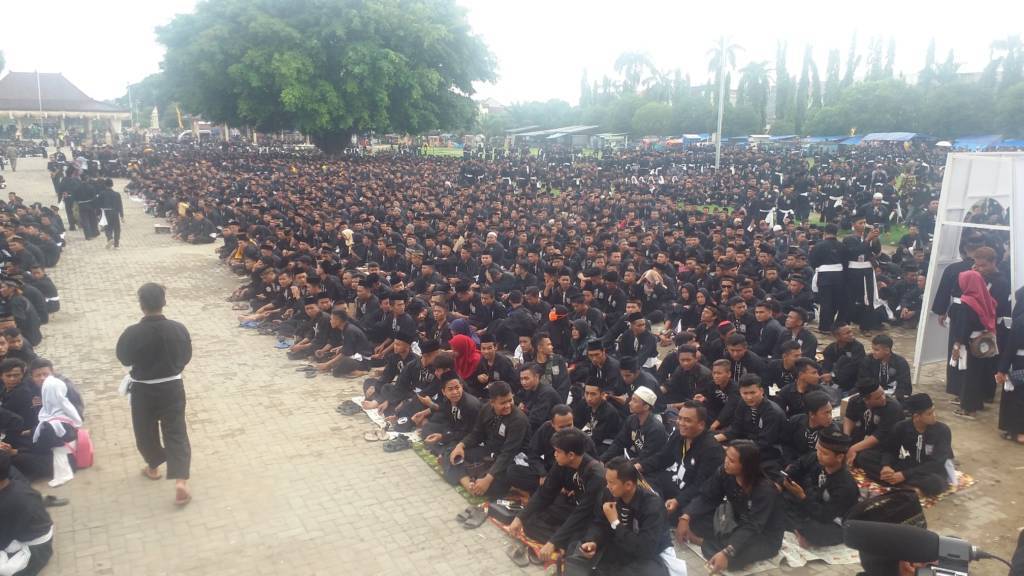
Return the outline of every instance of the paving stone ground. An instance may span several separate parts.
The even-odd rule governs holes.
[[[57,490],[36,484],[42,492],[71,498],[70,506],[51,510],[56,526],[55,553],[46,575],[298,575],[329,574],[474,575],[541,574],[539,568],[517,569],[503,554],[506,538],[491,525],[467,532],[452,520],[467,504],[410,451],[390,455],[361,439],[369,421],[335,415],[334,405],[359,390],[358,381],[321,377],[306,380],[267,337],[237,328],[236,314],[224,298],[240,281],[221,267],[210,246],[188,246],[153,232],[154,219],[143,213],[142,205],[125,197],[126,221],[120,250],[106,250],[104,239],[85,241],[79,232],[68,232],[69,244],[57,268],[49,271],[61,292],[62,309],[44,329],[45,340],[38,350],[78,383],[85,397],[87,424],[97,449],[96,465]],[[113,353],[119,332],[140,317],[134,290],[148,280],[168,286],[167,316],[184,322],[193,335],[194,357],[185,374],[188,402],[187,415],[193,450],[193,502],[184,510],[174,508],[172,483],[147,481],[140,476],[141,461],[134,446],[127,401],[116,393],[123,371]],[[953,420],[938,370],[928,370],[919,387],[941,397],[940,416],[952,426],[959,464],[977,478],[978,486],[927,511],[930,525],[936,530],[969,538],[977,545],[1008,557],[1019,525],[1024,524],[1024,449],[998,440],[994,430],[995,409],[970,423]],[[21,159],[18,173],[5,172],[9,188],[30,202],[54,203],[54,194],[42,159]],[[787,574],[853,574],[857,568],[813,565],[800,569],[780,569]],[[912,331],[895,332],[900,352],[913,353]],[[697,557],[683,551],[692,574],[706,574]],[[978,574],[1006,574],[995,565],[981,563]]]

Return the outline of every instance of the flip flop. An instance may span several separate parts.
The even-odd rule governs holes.
[[[400,435],[395,438],[385,441],[383,445],[384,452],[396,452],[412,448],[412,443],[405,435]]]
[[[527,547],[524,545],[528,559],[529,563],[535,565],[539,566],[543,566],[544,562],[540,558],[536,550],[531,547]]]
[[[486,522],[487,514],[483,508],[477,507],[472,510],[472,511],[462,525],[467,529],[474,529],[479,527]]]
[[[307,371],[305,375],[306,378],[309,379],[316,378],[318,374],[318,372],[314,370],[315,371]]]
[[[528,556],[527,548],[525,544],[517,542],[507,547],[506,551],[506,555],[511,559],[513,563],[520,567],[526,567],[531,564],[531,560]]]
[[[389,438],[387,431],[380,428],[368,431],[363,435],[365,441],[371,442],[375,442],[379,441],[388,440]]]
[[[362,407],[350,400],[340,405],[336,408],[336,412],[343,415],[349,416],[357,414],[363,412]]]
[[[64,498],[59,498],[52,495],[48,495],[43,498],[43,502],[45,507],[59,507],[67,505],[69,502],[69,500]]]
[[[469,517],[472,512],[473,507],[466,507],[463,511],[456,515],[456,521],[461,524],[465,522]]]
[[[306,365],[295,369],[296,372],[301,372],[305,371],[307,372],[312,371],[316,371],[316,367],[312,365]]]

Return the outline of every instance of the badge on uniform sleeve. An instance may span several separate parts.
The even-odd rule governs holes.
[[[926,444],[924,447],[924,451],[926,455],[931,456],[933,453],[934,449],[934,445],[930,444]]]
[[[498,429],[498,435],[504,437],[506,432],[506,427],[504,423],[501,423]]]
[[[560,373],[560,367],[557,365],[553,365],[552,368],[552,374],[557,377]]]

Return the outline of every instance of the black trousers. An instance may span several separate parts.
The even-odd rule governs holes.
[[[749,540],[729,561],[729,570],[736,570],[758,561],[773,558],[781,549],[783,533],[774,534],[763,534]],[[722,550],[728,545],[728,537],[715,536],[713,520],[714,513],[692,517],[689,523],[690,530],[696,535],[704,539],[700,549],[705,559],[709,559]]]
[[[44,543],[29,547],[31,554],[28,565],[22,570],[16,573],[19,576],[35,576],[41,572],[48,563],[53,554],[52,543],[52,539]]]
[[[799,502],[787,493],[784,496],[784,503],[787,526],[787,530],[799,532],[811,545],[816,547],[837,545],[843,543],[843,533],[842,526],[832,521],[826,522],[811,517],[802,510]]]
[[[97,212],[91,204],[87,203],[85,204],[79,204],[79,211],[80,223],[83,229],[86,239],[99,236]]]
[[[901,466],[898,461],[891,466],[895,471],[904,473],[905,479],[903,485],[918,488],[928,496],[933,496],[943,493],[948,487],[948,478],[944,475],[935,474],[915,470],[911,467]],[[882,467],[882,452],[876,449],[872,449],[857,453],[856,465],[865,471],[868,477],[878,482],[882,482],[880,475]]]
[[[188,479],[190,474],[191,449],[186,427],[185,411],[186,401],[183,383],[181,379],[159,384],[143,384],[133,382],[131,388],[131,399],[132,419],[137,448],[150,468],[155,468],[167,462],[167,479]]]
[[[73,231],[77,230],[77,221],[75,207],[75,202],[69,198],[65,198],[64,202],[68,225],[68,230]]]
[[[121,234],[121,223],[117,215],[111,211],[106,211],[107,225],[105,231],[106,236],[108,240],[113,240],[114,245],[115,247],[119,246],[119,242]]]
[[[332,375],[336,377],[346,377],[351,373],[356,371],[365,370],[365,360],[357,360],[351,357],[342,357],[332,369]]]
[[[581,555],[579,549],[579,541],[571,544],[566,556],[565,571],[565,576],[668,576],[668,569],[659,558],[646,558],[640,559],[624,556],[618,549],[613,546],[603,550],[599,548],[594,558],[588,559]]]
[[[817,298],[820,308],[819,329],[827,332],[831,332],[836,321],[841,315],[841,310],[844,303],[847,299],[845,292],[844,286],[841,281],[835,284],[824,286],[821,285],[823,275],[839,275],[841,280],[842,273],[838,272],[825,272],[819,274],[819,278]]]

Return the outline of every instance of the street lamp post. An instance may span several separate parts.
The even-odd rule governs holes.
[[[720,61],[719,77],[720,75],[717,122],[717,130],[715,160],[716,172],[720,167],[720,163],[723,125],[725,85],[725,61],[726,57],[725,52],[725,38],[723,34],[720,41],[720,51],[719,55]]]

